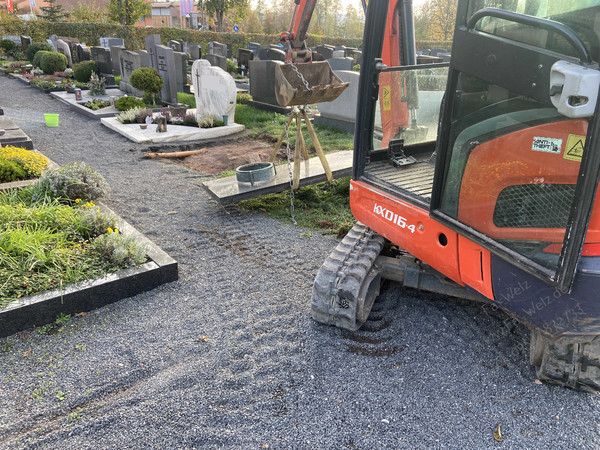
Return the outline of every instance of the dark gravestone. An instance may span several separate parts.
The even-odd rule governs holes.
[[[99,74],[112,74],[113,70],[111,69],[113,68],[110,51],[104,47],[99,46],[91,47],[91,57],[98,67]]]
[[[201,59],[202,57],[201,45],[199,44],[189,44],[189,50],[190,58],[193,60]]]
[[[61,39],[68,45],[71,56],[71,63],[73,64],[79,62],[77,58],[77,56],[76,45],[80,43],[77,39],[73,38],[59,38]],[[69,65],[70,68],[73,65]]]
[[[227,71],[227,58],[223,56],[212,54],[207,54],[209,55],[204,55],[203,58],[204,59],[208,60],[210,62],[211,66],[218,67],[222,68],[223,70]]]
[[[238,68],[238,72],[243,75],[248,75],[249,65],[249,61],[254,60],[254,55],[252,51],[247,49],[238,49],[237,60]]]
[[[332,70],[352,70],[353,64],[354,63],[352,58],[348,58],[344,57],[342,58],[332,58],[328,60]]]
[[[254,101],[278,106],[275,94],[275,65],[285,64],[281,61],[263,60],[251,60],[249,64],[251,76],[250,81],[250,93]]]
[[[143,97],[144,93],[134,88],[130,83],[130,77],[132,72],[140,67],[140,56],[135,52],[124,50],[120,51],[120,59],[119,61],[120,65],[121,79],[119,86],[120,90],[139,97]]]
[[[184,92],[189,93],[190,91],[187,78],[187,65],[188,57],[187,53],[179,52],[174,52],[174,57],[176,73],[176,83],[178,92]]]
[[[21,35],[20,37],[21,43],[21,47],[23,52],[25,52],[31,44],[32,42],[32,38],[28,36]]]
[[[228,59],[232,59],[233,57],[232,50],[233,52],[232,44],[228,44],[230,43],[226,44],[227,51],[226,56]]]
[[[261,49],[261,45],[259,43],[249,42],[247,44],[247,49],[251,51],[253,54],[255,59],[259,57],[258,55]]]
[[[163,102],[172,103],[177,103],[177,88],[176,71],[174,53],[172,49],[166,46],[160,45],[155,46],[158,73],[163,77],[164,83],[161,92],[161,97]]]
[[[140,56],[140,61],[141,67],[150,67],[148,52],[145,50],[136,50],[136,51]]]
[[[114,46],[110,48],[110,51],[113,68],[112,71],[113,75],[118,76],[122,75],[121,73],[121,69],[120,58],[121,52],[125,50],[125,48],[121,46]]]
[[[76,44],[75,48],[76,50],[77,58],[78,62],[87,61],[91,60],[91,56],[89,48],[84,44]]]
[[[326,59],[329,59],[333,57],[333,55],[334,47],[330,45],[318,45],[315,50]]]
[[[177,52],[183,52],[183,46],[180,41],[174,40],[170,40],[167,45],[174,51]]]
[[[227,45],[214,41],[210,41],[212,42],[209,42],[208,47],[209,54],[221,56],[225,58],[227,58]]]
[[[100,46],[105,47],[103,48],[109,49],[114,46],[120,47],[124,47],[125,46],[124,39],[120,38],[108,37],[100,37]]]
[[[146,49],[148,53],[148,61],[149,67],[157,68],[156,46],[161,45],[160,40],[160,35],[154,34],[146,37],[145,41],[146,43]]]
[[[263,60],[280,61],[286,62],[286,55],[284,51],[277,47],[267,47],[262,49],[259,53],[259,59]]]

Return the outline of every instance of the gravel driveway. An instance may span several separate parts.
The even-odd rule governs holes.
[[[0,77],[0,106],[33,140],[36,148],[61,165],[79,159],[92,165],[106,177],[114,190],[107,204],[179,262],[180,281],[72,319],[60,333],[46,335],[30,329],[0,341],[0,448],[300,448],[370,449],[387,448],[432,448],[597,449],[600,445],[600,397],[536,383],[534,370],[528,364],[529,330],[489,307],[434,295],[406,291],[396,284],[387,282],[369,320],[359,332],[351,333],[315,323],[310,318],[310,293],[315,272],[336,244],[336,240],[258,215],[219,206],[200,187],[207,176],[171,162],[142,159],[143,146],[131,143],[96,122],[72,112],[51,97],[11,79]],[[43,113],[60,113],[60,128],[45,128]],[[500,423],[503,442],[494,441],[493,432]]]

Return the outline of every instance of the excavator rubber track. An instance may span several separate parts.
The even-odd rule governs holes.
[[[311,304],[312,316],[315,321],[354,331],[358,329],[367,319],[375,299],[379,294],[381,279],[381,270],[375,262],[383,248],[385,239],[381,236],[361,223],[357,223],[336,247],[318,271],[313,287]]]

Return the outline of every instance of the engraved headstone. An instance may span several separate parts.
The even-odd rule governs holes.
[[[76,50],[77,58],[78,62],[87,61],[91,59],[91,56],[89,48],[84,44],[76,44],[75,48]]]
[[[32,38],[28,36],[22,35],[21,34],[20,39],[21,43],[22,51],[25,52],[32,42]]]
[[[188,54],[181,52],[174,52],[174,56],[176,76],[176,83],[178,92],[189,92],[189,89],[187,77],[187,68]]]
[[[216,41],[211,41],[208,45],[209,54],[211,54],[221,56],[227,58],[227,46],[226,44],[222,44]]]
[[[109,49],[114,46],[120,47],[124,47],[125,46],[124,39],[120,38],[108,37],[100,37],[100,46],[105,47],[103,48]]]
[[[324,44],[326,45],[319,45],[315,48],[316,52],[317,52],[325,58],[323,59],[329,59],[333,57],[333,55],[334,47],[330,45]]]
[[[247,49],[251,51],[254,55],[254,58],[258,58],[258,55],[261,49],[261,45],[259,43],[249,42],[247,44]]]
[[[243,75],[247,75],[249,68],[249,61],[254,60],[254,55],[251,50],[245,49],[238,49],[237,60],[238,68],[238,72]]]
[[[56,45],[55,41],[54,41],[50,39],[46,39],[46,42],[52,46],[54,50],[55,52],[56,50]]]
[[[148,52],[145,50],[136,50],[136,51],[140,56],[140,61],[141,67],[150,67],[149,62]]]
[[[91,47],[91,54],[92,58],[96,63],[98,70],[100,74],[112,74],[112,66],[111,54],[109,50],[104,47],[100,46]]]
[[[275,94],[275,65],[285,64],[281,61],[265,60],[251,60],[249,64],[251,76],[250,81],[250,93],[253,99],[258,102],[279,106]]]
[[[157,62],[157,69],[159,73],[163,78],[164,82],[161,92],[161,97],[163,102],[172,103],[177,103],[177,85],[175,64],[174,53],[172,49],[166,46],[160,45],[155,46],[155,54]]]
[[[195,61],[192,67],[192,78],[196,102],[196,109],[197,117],[209,116],[221,119],[226,114],[228,117],[228,123],[233,123],[234,119],[237,89],[233,77],[218,67],[214,67],[206,60],[201,59]]]
[[[212,66],[219,67],[225,71],[227,70],[227,59],[226,57],[214,54],[207,54],[209,55],[204,55],[203,59],[207,60]]]
[[[161,45],[160,40],[160,35],[156,34],[151,35],[147,35],[145,40],[146,44],[146,49],[148,53],[148,59],[149,67],[157,68],[156,47],[157,45]]]
[[[183,47],[180,41],[174,40],[170,40],[167,45],[174,51],[177,52],[183,52]]]
[[[348,57],[342,57],[340,58],[332,58],[328,60],[332,70],[336,70],[351,71],[354,64],[353,59]]]
[[[278,47],[265,47],[260,50],[259,55],[259,59],[262,60],[285,61],[286,57],[285,52]]]
[[[112,61],[113,67],[112,71],[113,75],[118,76],[122,75],[121,72],[120,58],[121,52],[125,50],[125,47],[119,46],[114,46],[110,48],[111,59]]]
[[[120,90],[142,98],[145,93],[134,88],[131,85],[129,80],[132,72],[140,67],[140,57],[138,53],[125,50],[120,51],[120,64],[121,80],[119,86]]]
[[[202,55],[202,49],[200,44],[189,44],[189,53],[192,60],[201,59]]]

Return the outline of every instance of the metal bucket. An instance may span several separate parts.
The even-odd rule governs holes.
[[[332,70],[327,60],[322,62],[300,63],[295,65],[299,72],[308,83],[310,90],[307,90],[303,81],[291,64],[280,64],[275,67],[275,77],[276,87],[275,91],[277,102],[282,106],[294,106],[324,102],[329,102],[334,100],[349,86],[349,82],[343,82]]]

